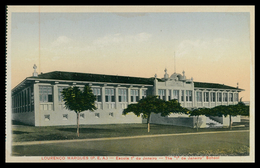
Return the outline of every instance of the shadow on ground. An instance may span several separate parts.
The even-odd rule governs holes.
[[[79,131],[82,133],[99,133],[104,132],[109,130],[110,131],[112,130],[108,129],[94,128],[79,128]],[[59,131],[71,132],[75,133],[77,130],[77,128],[58,128]]]
[[[11,133],[16,134],[28,134],[30,132],[20,131],[14,131]]]

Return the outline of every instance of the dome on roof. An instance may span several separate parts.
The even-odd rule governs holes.
[[[178,73],[173,73],[170,77],[170,79],[177,80],[179,80],[179,77],[183,76],[182,75]]]

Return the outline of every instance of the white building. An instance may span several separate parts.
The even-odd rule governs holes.
[[[97,98],[95,104],[97,108],[94,112],[86,111],[80,113],[80,124],[107,124],[130,123],[144,123],[146,120],[136,116],[134,114],[122,115],[122,111],[131,103],[135,103],[139,100],[148,95],[157,95],[162,99],[167,100],[176,99],[180,102],[182,106],[187,108],[212,107],[223,105],[237,104],[239,100],[239,92],[244,90],[237,87],[233,87],[222,84],[195,82],[191,79],[186,79],[185,72],[181,74],[174,73],[169,77],[166,68],[164,78],[157,78],[157,76],[149,78],[94,74],[55,71],[38,75],[36,71],[37,66],[33,66],[35,70],[32,76],[25,79],[12,90],[12,119],[28,124],[36,126],[69,125],[76,125],[76,116],[75,112],[64,109],[64,102],[62,101],[61,92],[64,87],[75,86],[84,87],[84,85],[90,85]],[[172,114],[166,117],[162,117],[159,115],[153,114],[151,117],[151,123],[159,124],[180,125],[194,127],[196,123],[195,117],[190,117],[183,115]],[[209,117],[201,116],[200,121],[201,127],[208,127],[209,122],[221,126],[225,126],[229,125],[229,120],[223,117]],[[240,121],[240,117],[234,117],[232,121]]]

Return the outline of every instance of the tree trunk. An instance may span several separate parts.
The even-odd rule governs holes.
[[[230,130],[232,130],[232,120],[231,115],[229,115],[230,125]]]
[[[77,112],[77,135],[79,138],[79,112]]]
[[[149,122],[150,118],[150,116],[149,114],[147,120],[148,128],[148,132],[150,132],[150,120]]]

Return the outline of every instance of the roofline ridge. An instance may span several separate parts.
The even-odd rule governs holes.
[[[232,86],[224,84],[217,83],[203,82],[195,82],[194,80],[194,83],[199,83],[212,84],[218,84],[219,85],[231,87],[232,89],[245,90],[243,89]]]
[[[123,77],[138,78],[149,79],[152,77],[143,77],[129,76],[116,75],[104,74],[92,73],[78,72],[63,71],[50,71],[52,72],[42,73],[44,74],[55,73],[56,72],[71,73],[85,74],[98,75],[110,76],[114,76],[117,77],[115,76]],[[39,75],[41,75],[40,73]]]

